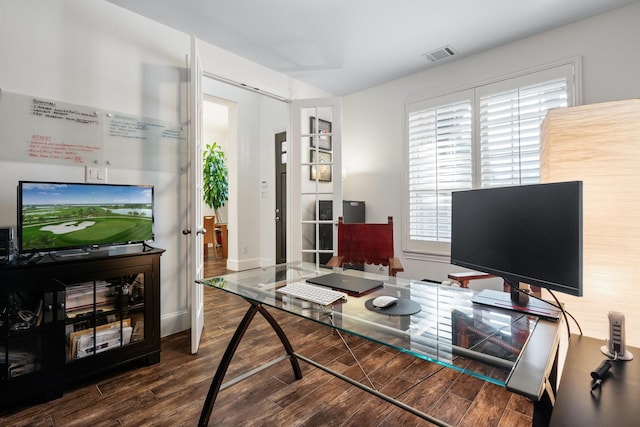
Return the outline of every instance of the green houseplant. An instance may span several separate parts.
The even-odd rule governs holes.
[[[220,223],[220,218],[218,210],[224,205],[228,199],[228,171],[225,162],[225,155],[220,146],[214,140],[213,144],[207,144],[203,154],[203,185],[204,201],[209,207],[214,209],[217,220]]]

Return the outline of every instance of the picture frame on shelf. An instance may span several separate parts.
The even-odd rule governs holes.
[[[332,154],[329,152],[321,151],[317,151],[318,155],[318,161],[315,160],[315,156],[316,150],[310,150],[310,180],[316,180],[316,175],[318,180],[318,181],[331,182],[332,178],[332,168],[331,164],[332,160]]]
[[[316,143],[314,142],[317,140],[319,149],[330,151],[332,148],[332,138],[331,134],[332,130],[332,122],[317,118],[318,129],[316,132],[316,117],[311,116],[310,119],[310,134],[320,134],[311,137],[310,145],[313,149]]]

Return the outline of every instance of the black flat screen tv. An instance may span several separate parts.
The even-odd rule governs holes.
[[[154,240],[154,188],[150,185],[125,185],[82,183],[20,181],[18,185],[18,207],[17,232],[19,252],[23,254],[42,252],[52,252],[73,249],[86,249],[147,242]]]
[[[452,193],[452,218],[451,263],[501,277],[512,286],[518,287],[520,282],[582,297],[583,287],[582,181],[566,182],[461,191]]]

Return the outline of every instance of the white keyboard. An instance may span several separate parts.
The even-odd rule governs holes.
[[[347,295],[348,294],[327,288],[313,285],[303,282],[296,282],[277,289],[277,292],[301,299],[323,305],[329,305],[341,299],[346,299]]]

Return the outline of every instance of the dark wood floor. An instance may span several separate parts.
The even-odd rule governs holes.
[[[61,399],[21,409],[0,417],[0,426],[195,426],[214,371],[231,336],[247,308],[246,301],[222,291],[206,288],[205,293],[205,327],[198,355],[190,355],[189,330],[162,339],[161,363],[150,366],[135,366],[113,372],[109,375],[66,391]],[[430,424],[352,386],[302,362],[303,380],[295,381],[289,361],[284,361],[245,381],[220,392],[209,425],[216,426],[425,426]],[[532,409],[530,402],[499,387],[480,380],[354,337],[344,337],[378,389],[456,426],[530,426]],[[337,335],[316,323],[272,310],[290,339],[296,351],[360,381],[364,381],[364,377]],[[257,316],[246,334],[230,367],[227,379],[283,354],[282,348],[266,321]],[[207,262],[206,277],[225,272],[224,261],[216,260]]]

